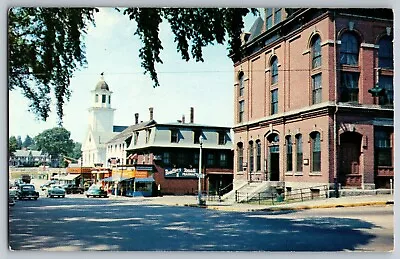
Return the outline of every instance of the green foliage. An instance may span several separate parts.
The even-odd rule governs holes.
[[[18,136],[17,139],[17,150],[23,149],[22,148],[22,140],[21,136]]]
[[[57,157],[60,155],[66,155],[72,152],[74,148],[74,143],[72,139],[70,139],[70,132],[65,129],[66,128],[60,127],[56,127],[51,129],[46,130],[41,133],[34,138],[37,148],[45,153],[47,153],[53,157]]]
[[[90,22],[94,23],[93,13],[99,10],[95,8],[28,8],[16,7],[9,10],[8,36],[9,42],[9,91],[19,87],[25,96],[31,101],[30,110],[43,120],[47,119],[50,111],[51,89],[53,89],[56,99],[56,108],[60,126],[62,125],[63,109],[64,102],[68,101],[71,93],[68,87],[74,71],[86,64],[85,47],[82,39]],[[160,53],[163,48],[159,35],[159,27],[161,22],[166,21],[170,24],[178,50],[185,61],[190,60],[189,50],[193,59],[198,62],[203,60],[203,48],[209,45],[218,44],[224,44],[226,35],[230,58],[235,62],[241,58],[241,43],[240,36],[244,26],[243,19],[250,11],[255,14],[259,11],[255,8],[126,8],[121,12],[131,20],[136,22],[137,28],[135,33],[143,43],[143,47],[139,51],[139,56],[142,60],[141,65],[144,69],[144,74],[149,73],[155,87],[160,85],[155,67],[157,63],[162,63]]]
[[[10,136],[12,137],[9,137],[8,147],[9,155],[10,156],[14,155],[13,154],[18,148],[17,140],[15,136]]]
[[[22,147],[28,148],[29,147],[34,144],[34,140],[28,135],[27,135],[23,143],[22,142]]]
[[[87,22],[93,22],[93,13],[98,9],[92,8],[70,8],[14,7],[8,10],[8,31],[9,55],[8,59],[9,77],[8,90],[20,88],[26,98],[30,100],[30,110],[43,120],[48,118],[50,110],[51,96],[51,89],[53,89],[56,101],[56,108],[60,126],[63,115],[63,104],[70,96],[69,83],[74,71],[80,66],[86,64],[85,51],[82,35],[86,33]]]

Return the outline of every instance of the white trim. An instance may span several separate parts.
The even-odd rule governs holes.
[[[247,77],[242,80],[244,81],[248,81],[250,79]]]
[[[337,44],[341,45],[339,44],[341,44],[341,40],[337,40],[336,43]]]
[[[380,47],[374,44],[366,43],[362,43],[361,42],[360,47],[367,48],[378,48]]]
[[[321,47],[325,45],[332,44],[336,43],[333,41],[335,40],[331,40],[329,39],[325,41],[326,42],[321,43]]]
[[[310,54],[309,53],[311,52],[310,49],[308,49],[304,51],[303,50],[302,55]]]

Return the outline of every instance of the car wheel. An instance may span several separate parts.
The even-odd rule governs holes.
[[[65,195],[64,195],[62,196],[61,197],[61,198],[65,198]]]
[[[35,197],[34,200],[37,200],[37,197]]]
[[[86,195],[88,199],[90,196],[90,195]]]

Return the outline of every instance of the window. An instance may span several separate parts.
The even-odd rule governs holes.
[[[287,165],[287,171],[292,171],[293,169],[293,162],[292,145],[292,141],[291,136],[287,136],[286,139],[286,145]]]
[[[111,96],[109,94],[108,99],[108,103],[111,104]]]
[[[358,73],[348,72],[342,72],[341,75],[340,99],[341,102],[358,102],[358,97],[359,89],[358,87],[359,75]]]
[[[207,166],[214,166],[214,154],[210,153],[207,155]]]
[[[347,32],[342,35],[341,39],[340,52],[340,64],[351,65],[358,65],[359,50],[359,46],[358,42],[356,38],[352,33]]]
[[[177,161],[179,166],[182,166],[185,162],[185,154],[183,153],[178,153]]]
[[[317,74],[317,75],[312,76],[312,104],[322,103],[322,85],[321,74]]]
[[[278,89],[275,89],[271,91],[271,115],[279,113],[278,112]]]
[[[163,155],[163,163],[166,164],[170,164],[170,153],[168,152],[164,152]]]
[[[250,141],[249,144],[249,171],[252,172],[254,171],[254,150],[253,141]]]
[[[172,130],[171,131],[171,143],[178,143],[179,141],[179,136],[178,132],[179,134],[178,130],[174,130],[176,129]]]
[[[386,129],[382,127],[378,127],[376,128],[375,129],[375,137],[374,135],[375,141],[375,162],[376,166],[392,166],[392,150],[391,137],[391,133],[393,133],[393,129]]]
[[[98,94],[96,94],[95,97],[95,102],[97,103],[99,98]]]
[[[321,66],[321,41],[319,36],[318,36],[314,38],[312,42],[312,52],[311,50],[312,58],[312,69],[317,68]]]
[[[225,131],[222,131],[218,132],[218,143],[219,145],[223,145],[226,144],[226,133]]]
[[[102,95],[102,103],[106,103],[106,95]]]
[[[221,153],[220,156],[220,167],[224,168],[227,167],[228,163],[227,162],[227,155],[225,153]]]
[[[138,145],[137,144],[139,137],[139,132],[135,132],[134,135],[134,145]]]
[[[393,69],[393,60],[394,62],[393,55],[393,44],[392,40],[388,37],[383,37],[379,42],[378,56],[379,58],[379,67]]]
[[[281,20],[281,18],[282,8],[276,8],[275,11],[274,20],[274,24],[276,24],[280,22]]]
[[[244,116],[244,102],[243,100],[239,102],[239,123],[242,122],[243,122]]]
[[[258,141],[256,141],[256,171],[260,171],[261,169],[261,143],[258,139]]]
[[[194,144],[199,144],[200,142],[200,138],[202,135],[202,131],[200,130],[195,130],[194,133]]]
[[[271,83],[272,85],[277,83],[278,81],[278,61],[276,56],[272,58],[271,63]]]
[[[146,143],[148,143],[150,138],[151,133],[151,129],[148,129],[146,132]]]
[[[267,30],[271,28],[273,25],[272,9],[273,8],[267,8],[266,11],[266,28]]]
[[[243,96],[244,94],[244,77],[243,73],[240,73],[239,78],[239,96]]]
[[[238,143],[237,148],[237,152],[238,150],[237,155],[238,153],[237,157],[238,161],[237,162],[238,164],[237,165],[238,169],[236,170],[241,171],[243,171],[243,145],[242,143]]]
[[[303,170],[303,159],[302,142],[302,136],[303,135],[299,134],[295,136],[296,140],[296,171],[298,172],[302,172]]]
[[[379,86],[385,90],[384,95],[379,97],[379,104],[382,105],[393,105],[393,77],[391,76],[386,76],[380,75],[379,78]]]
[[[199,153],[195,153],[194,156],[194,165],[199,165]]]
[[[314,132],[310,134],[311,140],[311,147],[312,151],[311,164],[312,168],[310,169],[314,172],[320,172],[321,170],[321,152],[320,133],[318,132]]]

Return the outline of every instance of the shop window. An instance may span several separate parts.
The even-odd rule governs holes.
[[[261,142],[262,141],[258,140],[256,142],[256,171],[260,171],[261,169]]]
[[[302,140],[302,136],[301,134],[297,134],[295,137],[296,141],[296,171],[298,172],[302,172],[303,170],[303,155]]]
[[[252,172],[254,171],[254,148],[253,141],[250,141],[249,144],[249,171]]]
[[[375,160],[376,166],[392,166],[392,153],[391,134],[393,133],[393,129],[379,128],[377,127],[375,130],[375,137],[374,135],[375,141],[375,148],[374,152],[375,156]]]
[[[287,160],[286,166],[286,170],[288,171],[292,171],[293,169],[293,158],[292,145],[292,141],[291,136],[286,136],[286,162]]]

